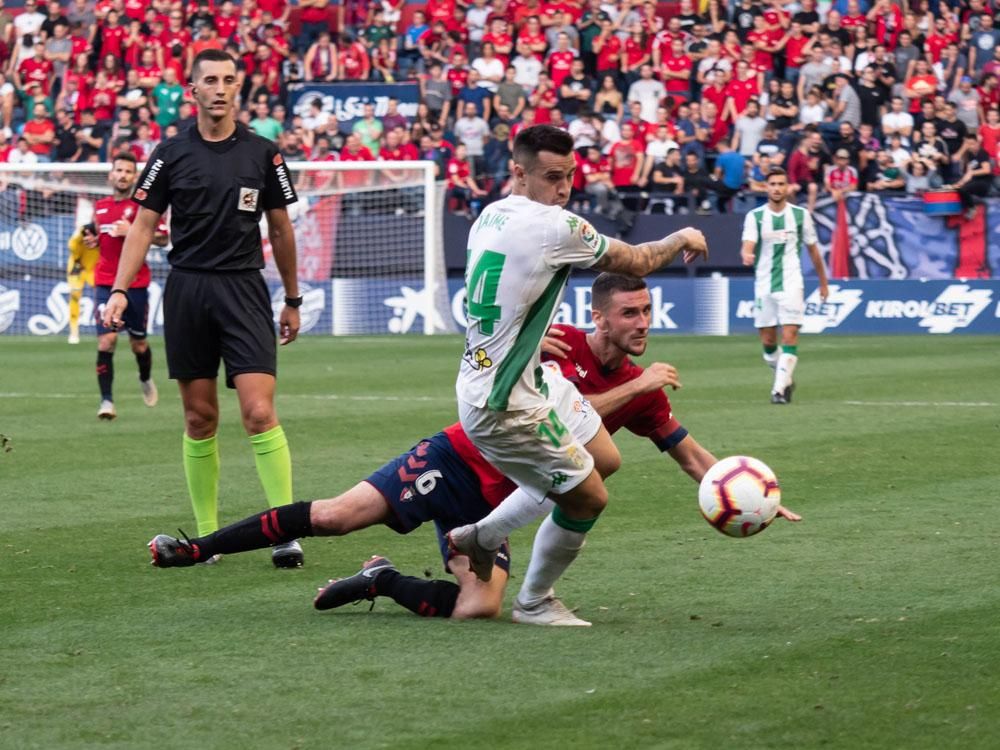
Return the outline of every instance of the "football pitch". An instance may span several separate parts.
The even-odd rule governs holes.
[[[152,569],[145,544],[155,533],[195,532],[180,461],[182,418],[176,387],[166,380],[161,340],[152,341],[161,401],[153,410],[142,406],[132,355],[121,341],[115,358],[117,421],[98,422],[93,339],[75,348],[58,339],[0,338],[0,432],[11,440],[0,468],[0,748],[567,748],[995,748],[1000,720],[1000,654],[997,511],[1000,494],[1000,339],[985,337],[810,337],[801,342],[794,404],[780,408],[767,401],[771,375],[753,338],[655,337],[641,363],[668,361],[678,367],[684,387],[671,395],[676,416],[715,455],[751,454],[767,462],[779,476],[785,505],[806,517],[796,526],[783,521],[745,541],[722,537],[699,516],[695,484],[647,440],[618,432],[624,467],[609,481],[610,505],[556,591],[594,627],[555,629],[511,625],[510,604],[527,562],[533,527],[513,536],[513,576],[501,622],[455,622],[419,618],[387,599],[319,614],[310,605],[317,585],[354,572],[372,553],[386,554],[405,574],[443,575],[432,527],[402,537],[381,526],[346,537],[305,539],[306,563],[302,570],[274,570],[266,550],[230,556],[214,567]],[[298,500],[336,496],[398,453],[455,420],[454,379],[462,344],[459,338],[305,338],[281,350],[278,409],[291,446]],[[222,398],[222,521],[236,521],[264,506],[234,395]]]

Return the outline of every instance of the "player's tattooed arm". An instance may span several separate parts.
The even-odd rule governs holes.
[[[689,263],[700,256],[708,258],[708,249],[706,239],[701,231],[688,227],[659,240],[636,245],[632,245],[619,240],[608,238],[608,250],[594,266],[602,270],[642,277],[647,275],[673,262],[682,252],[685,263]]]

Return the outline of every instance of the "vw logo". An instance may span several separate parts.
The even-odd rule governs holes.
[[[41,257],[47,248],[48,242],[48,235],[42,227],[34,223],[29,223],[16,228],[11,236],[11,248],[16,256],[25,261],[34,261]]]

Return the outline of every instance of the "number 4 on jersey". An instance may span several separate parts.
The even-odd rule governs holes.
[[[472,271],[468,283],[468,313],[470,321],[477,320],[480,334],[493,335],[494,324],[501,316],[501,308],[496,303],[500,277],[506,257],[503,253],[487,250],[481,256]]]

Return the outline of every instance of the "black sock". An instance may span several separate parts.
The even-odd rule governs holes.
[[[145,382],[149,380],[151,375],[152,355],[151,349],[147,347],[145,351],[139,353],[135,353],[135,357],[138,365],[140,381]]]
[[[455,607],[459,592],[459,586],[453,582],[441,580],[428,580],[404,575],[394,570],[388,570],[379,574],[373,583],[377,594],[389,597],[402,606],[423,617],[450,617]]]
[[[199,559],[206,559],[215,554],[230,554],[259,549],[313,535],[310,517],[311,502],[299,502],[273,508],[230,525],[206,536],[190,540],[199,547]]]
[[[96,369],[99,387],[101,394],[102,400],[112,400],[112,385],[114,376],[113,357],[113,352],[107,351],[98,351],[97,356]]]

